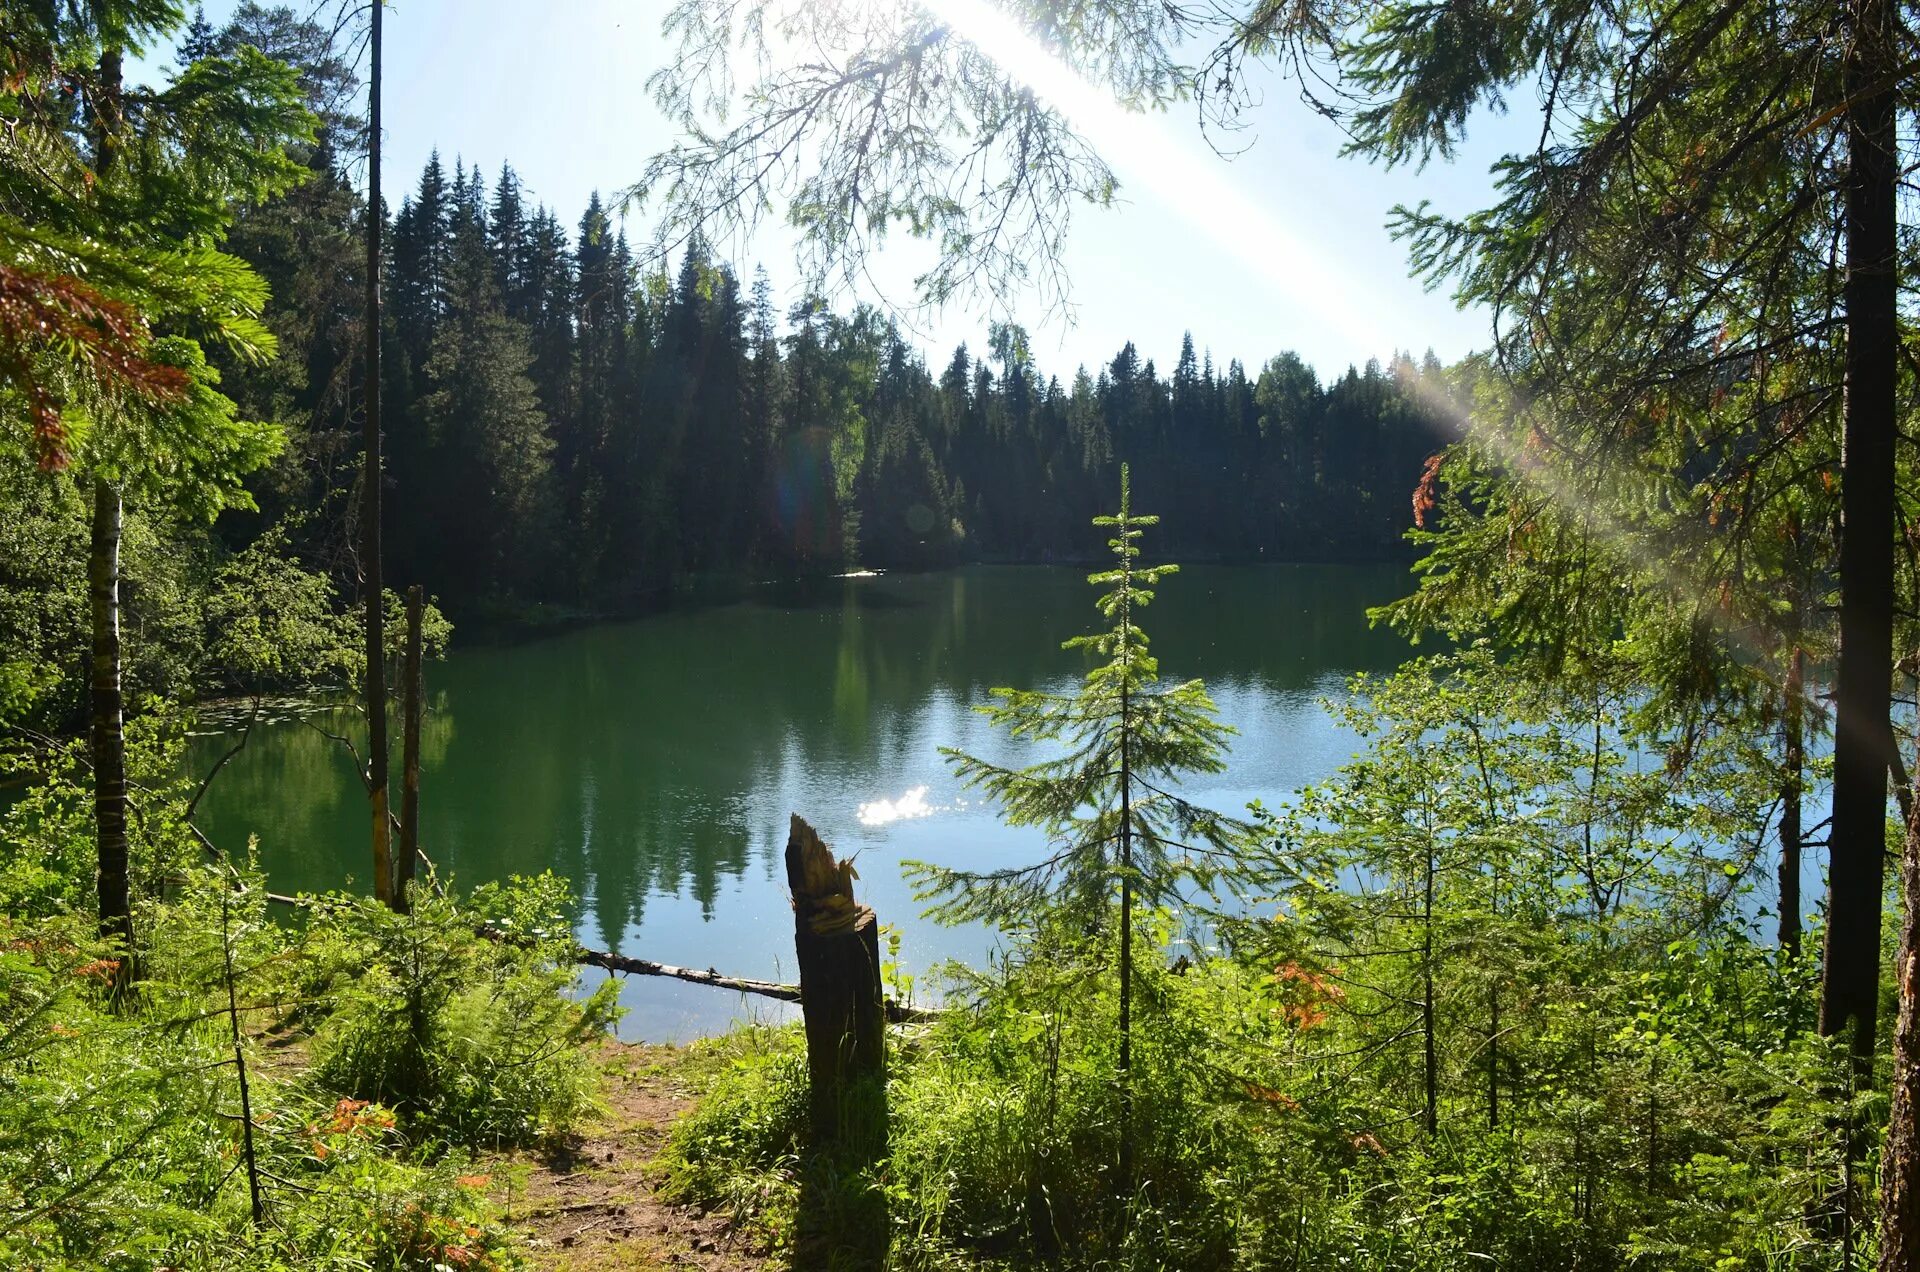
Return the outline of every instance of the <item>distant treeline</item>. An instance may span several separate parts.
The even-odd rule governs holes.
[[[1165,518],[1160,550],[1190,559],[1378,560],[1398,554],[1425,459],[1441,445],[1446,379],[1436,359],[1371,362],[1326,384],[1294,354],[1279,354],[1251,376],[1237,359],[1221,369],[1186,340],[1169,374],[1128,344],[1108,364],[1061,379],[1037,367],[1020,326],[994,324],[985,343],[930,367],[880,311],[861,305],[845,315],[814,299],[779,312],[763,269],[748,283],[694,242],[671,273],[644,270],[597,195],[570,234],[548,208],[529,206],[510,166],[494,180],[434,156],[391,218],[387,270],[388,578],[425,584],[457,611],[487,601],[547,601],[593,609],[620,609],[700,574],[796,574],[861,564],[894,567],[1093,556],[1101,547],[1087,520],[1114,501],[1120,460],[1132,463],[1139,506]],[[244,408],[286,420],[296,443],[260,498],[268,517],[331,508],[306,522],[317,537],[344,523],[356,460],[361,205],[335,157],[349,152],[354,121],[338,116],[311,156],[316,178],[301,190],[242,216],[232,245],[272,282],[282,358],[261,370],[229,367],[226,386]],[[301,65],[299,26],[247,9],[238,27],[206,39],[249,41]],[[316,100],[347,101],[348,71],[306,59]]]

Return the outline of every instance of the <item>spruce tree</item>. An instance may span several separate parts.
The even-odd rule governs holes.
[[[1140,566],[1138,540],[1160,519],[1132,512],[1129,467],[1121,465],[1118,515],[1096,517],[1093,524],[1110,528],[1114,568],[1089,575],[1090,584],[1106,589],[1096,604],[1111,625],[1106,631],[1069,639],[1062,647],[1102,657],[1074,695],[1000,688],[982,714],[1016,740],[1060,751],[1032,765],[1015,767],[949,749],[943,752],[968,788],[981,790],[1000,807],[1008,824],[1043,830],[1053,850],[1037,863],[980,873],[910,862],[909,870],[922,899],[934,901],[933,915],[945,922],[985,921],[1011,930],[1033,929],[1055,916],[1098,927],[1117,921],[1118,1081],[1122,1110],[1120,1177],[1122,1194],[1130,1187],[1131,988],[1136,904],[1173,904],[1185,885],[1207,886],[1218,870],[1237,861],[1250,841],[1246,824],[1195,805],[1175,792],[1182,776],[1221,772],[1230,727],[1223,723],[1200,680],[1164,685],[1136,613],[1155,598],[1154,586],[1179,569],[1176,565]]]

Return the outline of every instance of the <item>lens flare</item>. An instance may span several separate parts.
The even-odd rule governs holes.
[[[1357,348],[1378,348],[1378,324],[1368,317],[1385,307],[1360,294],[1355,279],[1334,272],[1331,255],[1302,240],[1291,228],[1229,181],[1190,141],[1174,138],[1153,116],[1126,109],[1082,77],[987,0],[926,0],[925,9],[1068,120],[1117,170],[1134,175],[1140,185],[1201,234],[1233,251],[1252,273],[1332,327]],[[1624,558],[1634,571],[1685,604],[1695,605],[1709,590],[1701,580],[1688,578],[1678,553],[1659,550],[1605,511],[1590,489],[1583,489],[1536,456],[1526,454],[1495,427],[1482,426],[1434,386],[1422,384],[1417,391],[1427,406],[1462,436],[1494,455],[1518,480],[1576,518],[1591,536]],[[1764,667],[1769,661],[1733,615],[1709,604],[1702,608],[1739,654]]]

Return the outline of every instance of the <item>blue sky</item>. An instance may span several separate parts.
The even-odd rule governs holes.
[[[1124,182],[1118,206],[1081,212],[1068,253],[1076,321],[1042,320],[1016,298],[1011,306],[1028,326],[1042,367],[1066,377],[1078,362],[1096,367],[1129,339],[1167,370],[1186,330],[1222,364],[1237,355],[1253,370],[1271,354],[1292,348],[1330,377],[1370,356],[1432,348],[1449,361],[1487,343],[1487,319],[1406,277],[1406,253],[1384,228],[1393,204],[1429,199],[1438,209],[1460,213],[1491,202],[1489,167],[1503,152],[1531,146],[1538,117],[1523,105],[1512,116],[1479,118],[1453,162],[1390,171],[1340,155],[1336,128],[1300,104],[1293,86],[1275,78],[1241,142],[1252,146],[1233,160],[1214,159],[1189,115],[1156,116],[1139,122],[1191,147],[1291,238],[1278,261],[1262,245],[1203,224],[1148,172],[1130,170],[1125,154],[1108,154]],[[398,0],[386,16],[386,190],[394,206],[436,146],[449,165],[458,156],[493,177],[505,159],[518,171],[530,198],[547,203],[571,227],[594,189],[609,193],[634,181],[649,155],[671,143],[675,132],[654,108],[644,83],[666,54],[657,28],[666,6],[658,0],[558,0],[538,6],[507,0]],[[765,264],[782,299],[794,299],[797,280],[783,226],[719,247],[748,273],[754,263]],[[979,305],[955,306],[918,327],[915,338],[937,366],[961,339],[980,347],[988,316]],[[875,262],[884,300],[906,302],[922,245],[905,241]],[[216,24],[234,5],[221,0],[206,7]],[[629,237],[644,242],[649,226],[635,222]],[[1338,297],[1324,295],[1327,276],[1338,278]]]

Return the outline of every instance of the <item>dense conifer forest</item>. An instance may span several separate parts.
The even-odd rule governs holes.
[[[618,611],[701,574],[754,575],[1087,557],[1081,529],[1117,481],[1117,454],[1136,457],[1143,495],[1167,511],[1177,551],[1190,560],[1400,559],[1424,462],[1445,440],[1447,376],[1435,359],[1398,356],[1326,379],[1287,352],[1250,371],[1236,359],[1218,367],[1187,338],[1169,370],[1129,343],[1105,365],[1063,377],[1043,371],[1019,325],[994,324],[983,343],[931,364],[883,313],[863,305],[844,312],[818,297],[782,307],[764,269],[748,282],[693,241],[669,271],[644,267],[598,196],[573,224],[523,200],[511,166],[494,177],[434,157],[393,213],[387,372],[391,567],[456,607],[515,598]],[[244,409],[293,411],[307,426],[268,483],[276,505],[291,513],[316,509],[339,484],[333,464],[351,462],[347,349],[358,280],[349,263],[359,215],[342,175],[327,168],[297,193],[240,215],[233,246],[299,307],[283,319],[304,353],[305,383],[237,375],[228,384]],[[342,262],[337,274],[311,270],[315,250]]]
[[[1175,550],[1192,560],[1400,560],[1424,463],[1446,440],[1448,377],[1430,353],[1326,374],[1283,351],[1257,367],[1215,361],[1189,337],[1167,365],[1129,343],[1102,366],[1050,373],[1018,324],[993,324],[980,344],[931,359],[879,309],[816,297],[782,305],[772,276],[712,258],[697,237],[666,258],[631,248],[619,212],[596,196],[577,218],[526,201],[511,165],[492,177],[435,155],[391,210],[385,368],[389,575],[421,582],[455,613],[498,612],[540,601],[597,613],[633,609],[698,576],[774,577],[810,572],[1089,557],[1081,529],[1111,495],[1121,454],[1137,464],[1142,495],[1168,515]],[[228,247],[271,287],[282,356],[263,368],[226,364],[224,386],[243,413],[288,423],[286,452],[250,482],[263,512],[222,527],[229,545],[292,518],[288,542],[312,564],[339,561],[357,458],[359,239],[366,211],[345,169],[354,161],[358,83],[314,21],[246,5],[221,31],[203,23],[183,42],[182,59],[253,45],[299,66],[305,95],[326,124],[302,158],[312,177],[294,190],[238,208]]]
[[[523,200],[510,165],[493,178],[434,156],[392,210],[383,324],[386,577],[419,584],[473,634],[657,607],[678,589],[736,591],[742,584],[852,569],[1089,559],[1084,525],[1111,499],[1121,454],[1133,458],[1142,497],[1167,514],[1173,548],[1190,561],[1410,561],[1405,536],[1428,459],[1445,443],[1463,373],[1403,354],[1328,378],[1286,352],[1250,372],[1237,359],[1220,368],[1188,338],[1168,372],[1129,343],[1109,363],[1062,378],[1042,370],[1021,327],[995,323],[982,344],[932,364],[883,312],[816,298],[782,307],[766,270],[746,280],[694,242],[659,260],[631,248],[618,218],[596,196],[575,225]],[[207,352],[238,418],[273,421],[280,440],[272,460],[236,478],[245,500],[210,524],[138,498],[129,501],[126,549],[141,564],[124,604],[150,638],[128,652],[132,692],[241,691],[350,677],[328,610],[351,597],[358,580],[364,202],[350,177],[365,122],[352,112],[363,88],[318,21],[284,8],[245,5],[218,31],[200,14],[180,41],[178,63],[255,47],[296,67],[300,97],[318,121],[313,138],[288,148],[301,179],[233,205],[225,251],[253,268],[274,299],[263,320],[279,344],[271,361],[213,346]],[[85,676],[63,651],[84,647],[86,507],[76,487],[10,474],[0,546],[0,601],[16,643],[59,671],[27,693],[39,725],[79,719]],[[259,666],[236,659],[220,637],[241,594],[271,597],[273,621],[298,648]]]

